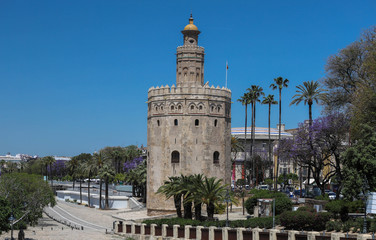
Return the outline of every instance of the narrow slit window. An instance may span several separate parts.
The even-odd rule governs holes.
[[[213,154],[213,163],[219,163],[219,155],[220,155],[218,151],[215,151]]]
[[[214,121],[214,126],[217,127],[217,124],[218,122],[216,118]]]
[[[157,120],[157,126],[160,126],[160,122],[161,121]]]
[[[199,126],[199,120],[197,118],[195,121],[195,126]]]
[[[177,126],[178,126],[178,120],[176,118],[174,121],[174,125]]]

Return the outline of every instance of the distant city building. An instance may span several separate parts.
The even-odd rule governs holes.
[[[228,88],[209,86],[208,82],[204,84],[204,48],[197,45],[200,32],[194,24],[192,16],[182,32],[184,45],[177,47],[176,60],[176,85],[150,88],[148,92],[148,111],[147,134],[148,159],[147,166],[147,207],[149,215],[157,214],[164,211],[174,211],[173,199],[166,200],[164,196],[156,193],[160,186],[171,176],[199,174],[224,180],[224,183],[230,184],[231,174],[231,164],[229,160],[231,156],[231,92]]]
[[[232,178],[233,184],[238,179],[246,179],[246,177],[251,175],[250,169],[243,169],[243,165],[244,161],[251,161],[251,146],[252,136],[251,138],[252,131],[251,126],[248,126],[247,129],[245,149],[245,152],[232,153],[232,158],[235,163],[235,167],[233,171]],[[263,161],[269,161],[269,129],[266,127],[255,127],[255,144],[253,147],[254,154],[260,156]],[[272,148],[272,159],[273,163],[271,167],[265,169],[264,174],[265,178],[270,178],[270,168],[275,173],[277,157],[274,153],[277,146],[279,131],[279,126],[278,123],[276,128],[270,128],[270,136]],[[237,138],[240,143],[240,145],[244,146],[245,136],[245,127],[237,127],[231,129],[231,135]],[[280,160],[280,164],[278,174],[289,173],[294,173],[295,171],[292,161],[284,161]],[[286,130],[284,124],[282,124],[281,129],[281,139],[292,139],[293,137],[289,130]]]

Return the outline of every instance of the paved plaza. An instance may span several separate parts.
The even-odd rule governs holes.
[[[57,205],[53,208],[46,208],[45,212],[49,215],[43,214],[43,218],[40,219],[38,225],[34,227],[29,227],[25,232],[25,239],[46,240],[50,239],[57,240],[70,239],[91,240],[102,239],[106,240],[115,239],[124,239],[124,238],[112,233],[114,221],[117,225],[118,221],[129,222],[140,222],[145,219],[153,218],[148,216],[146,209],[134,211],[121,209],[117,210],[101,210],[93,208],[89,208],[82,205],[75,204],[62,201],[57,201]],[[243,215],[241,209],[242,208],[233,208],[234,211],[229,213],[229,220],[246,219],[247,214]],[[0,239],[10,239],[10,232],[0,235]],[[214,216],[221,220],[226,219],[226,214],[222,214]],[[18,230],[14,230],[14,237],[18,236]],[[174,214],[164,216],[167,217],[174,217]]]

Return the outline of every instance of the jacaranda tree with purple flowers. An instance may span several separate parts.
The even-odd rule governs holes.
[[[337,191],[337,197],[342,187],[343,173],[342,169],[343,159],[342,154],[348,147],[349,120],[347,116],[341,113],[333,113],[329,115],[315,119],[312,123],[311,127],[306,124],[300,124],[295,136],[294,140],[284,140],[282,145],[280,143],[280,153],[283,158],[292,159],[300,166],[309,168],[317,185],[324,195],[325,185],[329,183],[331,180],[335,179],[339,187],[339,191]]]

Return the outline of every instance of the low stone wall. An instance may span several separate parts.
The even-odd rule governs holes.
[[[345,233],[306,232],[277,230],[278,229],[265,229],[255,228],[251,229],[241,228],[230,228],[226,227],[222,228],[213,227],[193,226],[188,225],[184,226],[175,225],[171,227],[167,225],[157,226],[156,224],[152,224],[149,226],[145,224],[129,223],[124,224],[122,223],[117,225],[116,234],[123,235],[138,240],[161,239],[165,240],[182,239],[220,240],[371,240],[372,236],[368,234],[353,234],[349,235]]]
[[[115,209],[129,208],[130,207],[135,206],[135,203],[129,204],[129,197],[125,196],[109,196],[109,207]],[[64,201],[67,199],[71,201],[77,200],[75,201],[80,202],[80,192],[78,191],[70,191],[66,190],[64,191],[57,191],[57,198],[60,200]],[[95,193],[90,193],[91,207],[99,208],[99,194]],[[88,193],[86,192],[82,192],[82,203],[84,204],[88,204]],[[104,206],[105,202],[105,196],[106,195],[102,194],[102,206]]]

